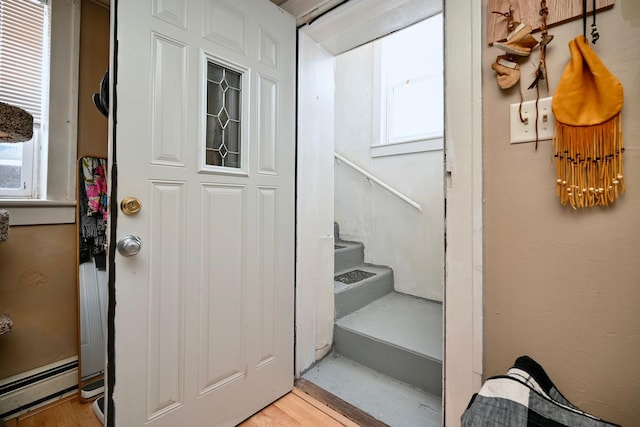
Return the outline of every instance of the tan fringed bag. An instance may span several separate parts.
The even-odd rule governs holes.
[[[556,176],[557,180],[556,191],[563,205],[568,203],[574,208],[611,205],[625,190],[622,161],[622,155],[624,151],[621,120],[621,112],[623,105],[623,88],[621,83],[606,67],[591,48],[585,37],[579,36],[569,43],[571,58],[562,75],[552,101],[552,108],[556,121],[556,127],[553,141],[555,149]]]

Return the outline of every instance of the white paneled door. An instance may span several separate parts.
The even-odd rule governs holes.
[[[270,403],[293,387],[294,239],[294,207],[295,19],[266,0],[118,0],[113,15],[116,30],[115,69],[114,141],[117,151],[117,201],[133,196],[141,204],[140,212],[128,215],[118,211],[117,231],[111,238],[113,244],[128,235],[138,236],[142,243],[138,253],[129,257],[116,252],[115,271],[115,425],[119,427],[154,426],[232,426]]]

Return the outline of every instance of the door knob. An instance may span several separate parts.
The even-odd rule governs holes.
[[[132,235],[125,235],[118,240],[117,244],[117,248],[120,254],[127,257],[133,256],[139,253],[141,249],[142,245],[142,241],[138,236]]]
[[[121,201],[120,205],[122,212],[126,215],[134,215],[138,213],[141,209],[141,202],[137,198],[133,197],[126,197]]]

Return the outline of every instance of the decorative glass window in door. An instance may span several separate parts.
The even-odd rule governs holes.
[[[241,168],[240,122],[242,74],[219,65],[209,60],[207,64],[206,138],[205,155],[206,165],[234,168]]]

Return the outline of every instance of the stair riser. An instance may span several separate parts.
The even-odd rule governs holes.
[[[335,310],[336,320],[361,308],[392,291],[393,291],[393,272],[390,270],[384,273],[379,273],[372,277],[367,279],[362,282],[340,292],[335,292]]]
[[[336,249],[334,253],[334,272],[339,272],[361,265],[364,261],[364,248],[362,244],[357,244],[355,245],[351,245],[344,248]]]
[[[334,329],[334,350],[341,355],[399,380],[417,387],[436,396],[442,396],[442,363],[428,358],[387,344],[336,325]]]

